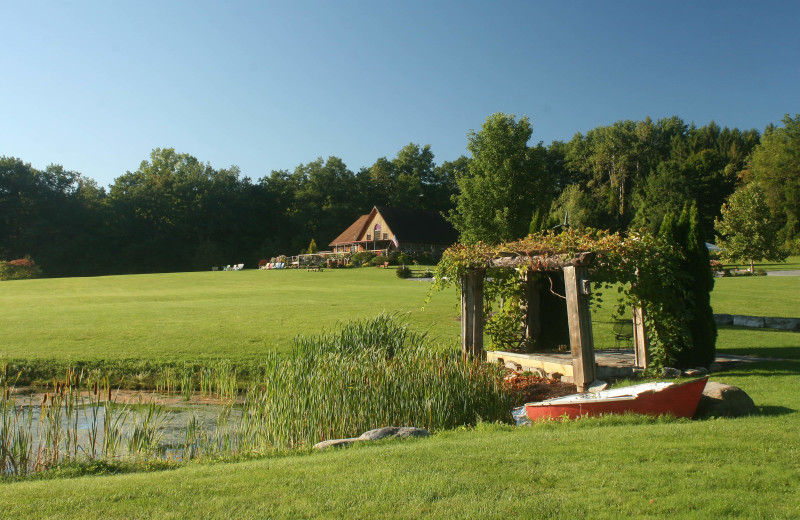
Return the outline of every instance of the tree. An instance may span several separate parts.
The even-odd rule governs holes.
[[[546,190],[540,189],[544,183],[543,168],[538,156],[526,145],[533,131],[527,116],[517,120],[515,116],[498,113],[488,117],[480,132],[470,131],[468,138],[468,148],[473,155],[467,172],[456,179],[461,192],[455,198],[456,207],[449,215],[449,219],[460,233],[462,242],[471,243],[482,241],[494,243],[523,237],[527,234],[533,209],[542,203],[537,200]]]
[[[318,248],[316,243],[314,239],[312,238],[307,249],[307,253],[310,254],[314,254],[318,252]]]
[[[791,119],[787,114],[783,120],[784,128],[771,127],[766,130],[760,144],[751,153],[746,179],[756,181],[764,188],[767,202],[780,227],[780,238],[792,247],[795,253],[800,253],[800,114]]]
[[[722,218],[715,221],[715,228],[720,236],[716,243],[721,249],[721,256],[728,261],[750,261],[750,271],[754,273],[754,262],[757,260],[784,261],[788,255],[780,246],[778,227],[771,214],[763,188],[758,183],[750,183],[734,192],[727,203],[722,206],[721,212]]]

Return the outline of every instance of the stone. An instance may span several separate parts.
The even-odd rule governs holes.
[[[733,325],[737,326],[755,328],[764,328],[764,317],[753,316],[733,315]]]
[[[363,433],[357,440],[362,441],[372,441],[390,438],[426,437],[430,435],[428,431],[422,428],[410,427],[385,427],[381,428],[375,429]]]
[[[587,390],[593,393],[599,392],[604,390],[608,387],[608,383],[604,381],[598,380],[594,380],[589,386]]]
[[[333,447],[334,448],[340,448],[349,446],[359,441],[359,438],[348,438],[344,439],[333,439],[319,442],[312,447],[318,450],[322,450]]]
[[[729,314],[714,314],[714,320],[717,325],[733,325],[733,316]]]
[[[689,377],[697,377],[709,374],[709,372],[706,368],[702,367],[698,367],[694,368],[690,368],[683,371],[683,375]]]
[[[800,319],[794,318],[766,317],[764,319],[764,328],[793,331],[800,331]]]
[[[748,394],[738,387],[716,382],[707,382],[696,413],[697,416],[734,417],[746,415],[752,412],[755,408],[755,404]]]
[[[661,377],[668,378],[666,377],[677,378],[682,375],[682,371],[680,369],[669,367],[664,367],[662,370]]]
[[[709,364],[709,371],[713,373],[715,372],[719,372],[723,370],[723,366],[721,363],[717,362],[713,362]]]
[[[574,384],[574,376],[571,376],[561,375],[559,379],[561,383],[570,384]]]

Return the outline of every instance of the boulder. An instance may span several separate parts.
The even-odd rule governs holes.
[[[664,367],[662,370],[661,376],[665,378],[669,377],[673,378],[677,378],[681,376],[682,375],[682,371],[680,369],[668,367]]]
[[[683,371],[683,375],[689,377],[698,377],[709,374],[708,368],[700,367],[693,368],[687,369]]]
[[[333,439],[319,442],[312,447],[318,450],[322,450],[333,447],[336,448],[340,448],[349,446],[360,440],[359,438],[348,438],[344,439]]]
[[[364,441],[373,441],[388,438],[429,437],[429,433],[426,429],[411,427],[384,427],[382,428],[374,429],[363,433],[357,440]]]
[[[754,402],[747,393],[738,387],[716,382],[707,382],[697,410],[696,416],[736,417],[746,415],[752,412],[755,408]]]
[[[721,363],[717,362],[712,362],[709,366],[709,371],[712,372],[719,372],[723,370],[723,367]]]

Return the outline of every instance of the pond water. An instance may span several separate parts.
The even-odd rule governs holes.
[[[194,456],[214,443],[220,444],[234,432],[232,425],[236,425],[242,417],[242,406],[231,403],[208,404],[167,402],[129,402],[99,401],[80,396],[62,400],[43,400],[38,394],[0,399],[0,448],[0,470],[9,473],[24,473],[67,460],[94,458],[103,459],[122,459],[128,457],[158,458],[180,460],[187,456]],[[18,468],[22,464],[27,464],[25,469]]]

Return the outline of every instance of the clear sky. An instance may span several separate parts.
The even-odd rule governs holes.
[[[532,142],[570,139],[574,134],[621,120],[678,116],[691,123],[760,129],[800,110],[800,1],[710,1],[658,2],[634,1],[547,2],[393,1],[113,1],[81,2],[0,0],[3,27],[0,48],[0,155],[16,156],[40,169],[54,162],[107,185],[126,172],[135,170],[155,147],[172,147],[219,168],[236,165],[254,181],[277,169],[290,169],[320,157],[339,156],[353,172],[383,156],[391,158],[407,143],[430,144],[438,163],[466,154],[467,133],[496,111],[529,117],[534,127]]]

